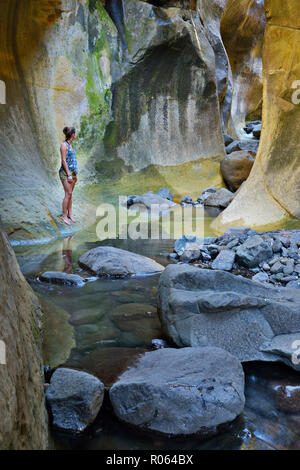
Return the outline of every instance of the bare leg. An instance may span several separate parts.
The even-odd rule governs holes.
[[[71,196],[69,200],[68,207],[68,217],[71,221],[75,223],[77,221],[73,218],[72,213],[72,194],[71,192]],[[72,186],[71,184],[72,188],[72,193],[73,191],[77,180],[75,177],[73,180]]]
[[[72,186],[74,185],[70,184],[67,180],[65,180],[62,182],[65,192],[65,196],[63,200],[62,207],[63,214],[62,215],[62,220],[68,225],[70,225],[70,222],[68,220],[68,207],[70,199],[72,196]]]

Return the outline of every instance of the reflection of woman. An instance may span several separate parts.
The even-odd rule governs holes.
[[[62,165],[59,171],[59,175],[65,191],[65,196],[63,200],[62,207],[63,212],[62,219],[67,225],[71,225],[68,219],[75,223],[76,222],[72,215],[72,193],[74,189],[77,178],[78,169],[77,164],[76,153],[72,146],[72,142],[76,139],[76,131],[74,127],[65,127],[63,131],[66,137],[66,141],[62,143],[60,148]]]
[[[73,237],[74,236],[70,236],[64,239],[63,238],[63,242],[62,257],[63,257],[65,266],[64,267],[64,272],[68,274],[72,274],[73,269],[72,260],[72,250],[71,241]]]

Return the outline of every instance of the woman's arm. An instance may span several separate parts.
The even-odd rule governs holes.
[[[67,152],[67,145],[63,143],[62,142],[60,149],[61,155],[61,159],[62,165],[68,176],[68,179],[71,183],[72,181],[72,176],[67,164],[66,158]]]

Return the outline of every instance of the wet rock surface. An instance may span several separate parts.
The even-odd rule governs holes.
[[[42,338],[43,358],[44,364],[48,364],[52,368],[54,368],[66,361],[69,356],[71,351],[75,346],[74,327],[70,324],[68,313],[63,309],[50,302],[40,295],[39,300],[43,309],[44,315],[42,325]]]
[[[80,257],[78,262],[81,267],[99,276],[104,276],[121,277],[135,275],[156,274],[163,271],[164,267],[150,258],[132,252],[109,246],[100,246],[90,250]]]
[[[215,433],[219,425],[233,421],[243,410],[245,401],[244,396],[244,372],[238,360],[230,354],[219,348],[210,347],[208,348],[193,348],[173,349],[167,348],[145,353],[134,366],[122,374],[118,381],[112,386],[109,392],[114,411],[119,419],[139,429],[151,431],[170,436]]]
[[[154,194],[153,191],[148,191],[150,192],[140,195],[132,195],[127,198],[127,207],[135,207],[136,205],[140,205],[150,209],[154,210],[154,208],[158,211],[168,210],[177,205],[173,202],[172,193],[168,190],[164,188],[160,190],[160,194]]]
[[[285,288],[274,288],[224,271],[201,269],[191,266],[182,264],[180,265],[169,265],[159,279],[158,302],[158,307],[164,334],[179,347],[192,346],[219,346],[230,352],[243,362],[256,360],[269,361],[281,361],[298,370],[300,366],[293,361],[292,350],[295,339],[300,335],[300,294],[298,290]]]
[[[50,385],[46,391],[46,400],[51,412],[54,427],[66,432],[79,433],[85,430],[95,419],[102,405],[104,394],[104,385],[99,379],[85,372],[63,368],[59,368],[53,374],[51,378]]]
[[[85,279],[80,276],[76,274],[70,274],[62,272],[48,271],[40,275],[39,278],[40,281],[45,282],[56,284],[60,284],[68,286],[74,286],[81,287],[85,285]]]

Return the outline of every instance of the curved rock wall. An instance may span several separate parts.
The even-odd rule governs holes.
[[[282,221],[288,216],[300,218],[300,185],[299,144],[300,120],[299,87],[295,82],[300,79],[300,23],[299,4],[297,0],[287,0],[283,6],[279,0],[265,0],[267,24],[264,42],[263,59],[263,124],[260,145],[256,159],[249,177],[243,185],[230,205],[217,219],[214,226],[221,230],[227,225],[261,226]]]
[[[0,28],[1,64],[0,79],[6,84],[6,105],[0,105],[0,185],[1,193],[0,206],[5,227],[9,227],[13,230],[20,229],[40,236],[61,234],[63,227],[59,219],[63,190],[57,174],[60,164],[59,144],[63,139],[62,128],[66,125],[81,126],[83,139],[89,131],[92,120],[94,138],[101,138],[106,124],[110,118],[110,95],[108,91],[111,83],[110,56],[117,47],[117,30],[100,2],[96,6],[85,0],[6,0],[1,2]],[[82,150],[79,140],[78,145],[79,155],[85,158],[82,168],[86,167],[81,176],[91,175],[87,149]],[[88,211],[78,202],[78,210],[83,218]]]
[[[0,345],[0,449],[47,449],[47,433],[46,410],[44,401],[43,376],[39,335],[39,323],[41,315],[40,307],[36,297],[20,271],[16,258],[0,221],[0,295],[1,299],[0,316],[0,341],[5,343],[5,360],[3,360],[3,349]]]
[[[224,156],[218,101],[220,95],[215,70],[215,51],[209,40],[209,25],[214,12],[207,8],[202,20],[196,10],[196,2],[151,2],[112,0],[103,1],[87,0],[6,0],[1,3],[1,79],[6,83],[7,103],[0,106],[0,166],[1,209],[4,225],[17,239],[61,235],[65,228],[59,219],[63,190],[57,174],[60,163],[59,144],[63,137],[61,131],[66,124],[80,127],[80,134],[77,142],[80,170],[78,189],[82,188],[80,198],[75,198],[75,210],[85,224],[92,222],[95,207],[87,199],[83,186],[95,181],[96,176],[119,176],[124,172],[145,168],[150,164],[168,166],[208,157],[220,159]]]
[[[229,58],[232,76],[230,83],[232,90],[231,115],[229,120],[224,122],[224,127],[228,127],[228,132],[237,136],[242,134],[242,129],[247,119],[250,120],[260,119],[262,111],[262,50],[265,25],[264,0],[228,0],[223,14],[221,20],[221,36]]]

